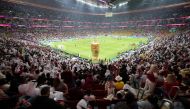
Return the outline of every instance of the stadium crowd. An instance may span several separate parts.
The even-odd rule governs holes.
[[[179,30],[179,33],[170,34],[161,32],[160,30],[144,30],[144,32],[140,29],[127,33],[125,29],[118,32],[123,35],[123,34],[140,33],[144,34],[148,32],[152,36],[158,36],[148,44],[136,50],[123,53],[118,57],[118,60],[107,63],[101,63],[95,64],[78,57],[68,57],[58,51],[46,46],[42,46],[38,41],[45,40],[59,39],[83,36],[102,34],[111,34],[110,29],[100,30],[84,30],[82,33],[79,29],[74,32],[69,30],[65,32],[51,30],[47,31],[43,28],[33,31],[28,28],[23,29],[17,28],[12,28],[4,29],[3,27],[0,37],[0,107],[3,109],[38,109],[42,108],[47,109],[64,109],[70,108],[85,109],[96,108],[103,109],[107,108],[122,109],[159,109],[161,105],[165,104],[161,102],[165,100],[177,109],[188,109],[189,105],[189,99],[190,91],[189,87],[190,83],[190,34],[188,30]],[[44,14],[49,12],[41,12],[34,10],[30,10],[34,14],[23,14],[25,15],[20,14],[24,6],[18,6],[13,4],[7,5],[1,4],[5,10],[5,11],[1,13],[22,17],[32,18],[32,15]],[[5,12],[12,6],[20,9],[20,11],[12,12]],[[179,15],[187,15],[190,13],[182,11]],[[2,19],[0,23],[7,23],[9,20]],[[24,20],[21,20],[16,23],[29,23]],[[54,14],[46,14],[49,18],[54,17]],[[149,17],[149,19],[156,18],[154,14],[153,17]],[[15,23],[15,19],[10,21],[11,23]],[[39,22],[36,24],[42,24],[45,22]],[[137,19],[140,17],[132,17]],[[166,19],[168,16],[164,16]]]
[[[120,102],[115,105],[115,108],[120,105],[124,106],[135,106],[133,108],[139,107],[146,108],[142,106],[151,106],[147,108],[155,107],[156,101],[151,101],[155,96],[160,97],[169,97],[173,98],[177,92],[169,93],[173,86],[189,85],[189,77],[190,59],[189,54],[190,50],[189,33],[181,33],[173,36],[155,39],[153,42],[137,50],[136,49],[132,55],[123,55],[120,60],[107,64],[95,64],[89,63],[81,59],[67,58],[54,51],[47,47],[42,47],[37,44],[26,41],[16,40],[16,38],[1,37],[1,63],[0,67],[1,71],[1,100],[5,102],[3,104],[5,107],[7,103],[18,108],[37,108],[40,103],[47,108],[53,108],[46,104],[51,103],[51,106],[61,106],[52,100],[53,99],[58,102],[63,106],[67,106],[67,100],[81,100],[77,105],[77,109],[81,106],[87,106],[87,101],[95,100],[95,96],[90,94],[92,90],[96,85],[99,87],[105,84],[105,89],[106,93],[102,92],[105,96],[101,96],[94,94],[98,97],[102,97],[106,100],[122,99],[120,104]],[[148,101],[137,101],[138,91],[136,90],[140,88],[144,91],[143,97],[145,100],[147,96]],[[125,97],[134,97],[134,101],[123,101]],[[185,94],[188,94],[188,88],[185,87]],[[126,91],[127,95],[120,95]],[[129,102],[133,104],[124,104]],[[46,101],[45,105],[42,104]]]

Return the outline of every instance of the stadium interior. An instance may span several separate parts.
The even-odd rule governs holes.
[[[190,0],[0,0],[0,109],[189,109],[190,105]]]

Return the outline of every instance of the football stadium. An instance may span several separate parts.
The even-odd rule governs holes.
[[[0,109],[189,109],[190,105],[190,0],[0,0]]]
[[[94,41],[98,41],[100,44],[100,48],[99,57],[97,57],[101,60],[110,60],[116,58],[120,53],[131,50],[137,49],[140,45],[145,44],[147,43],[148,39],[147,37],[143,37],[143,38],[125,36],[126,38],[111,37],[107,36],[108,37],[102,36],[94,38],[74,39],[70,39],[62,41],[58,41],[54,42],[53,41],[48,43],[53,48],[61,50],[73,55],[78,56],[82,58],[89,59],[91,59],[92,55],[91,50],[91,43]]]

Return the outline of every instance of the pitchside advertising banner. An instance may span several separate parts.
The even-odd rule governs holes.
[[[113,15],[113,13],[111,12],[106,12],[105,15],[105,17],[112,17]]]

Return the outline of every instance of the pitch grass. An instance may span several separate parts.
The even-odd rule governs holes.
[[[117,38],[110,37],[106,36],[106,37],[87,38],[79,39],[69,39],[56,42],[50,42],[49,45],[54,48],[62,50],[70,54],[77,55],[78,55],[83,58],[90,59],[91,59],[92,55],[91,50],[91,43],[95,40],[97,40],[100,44],[99,60],[100,59],[112,59],[116,57],[119,54],[123,52],[127,51],[131,49],[135,49],[139,46],[136,46],[140,43],[146,43],[148,42],[148,38],[144,37],[139,38],[135,37]]]

